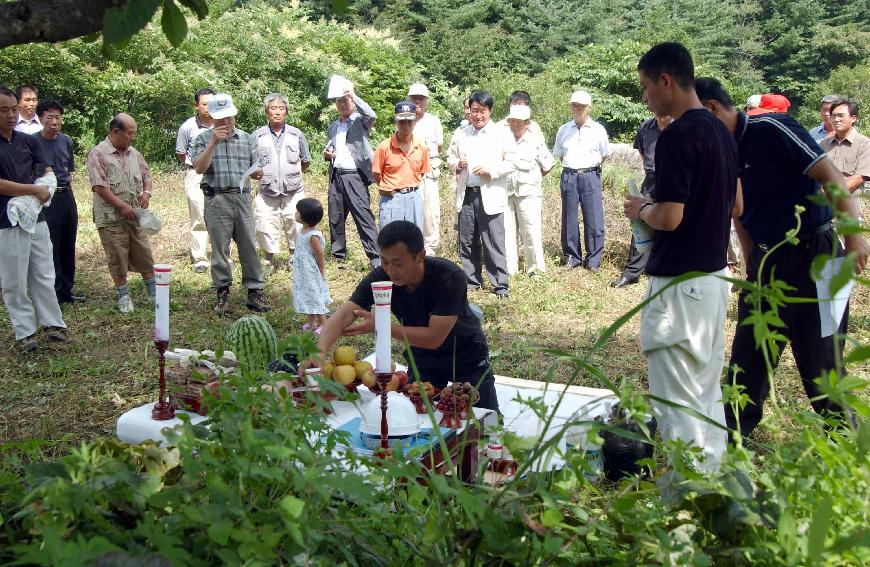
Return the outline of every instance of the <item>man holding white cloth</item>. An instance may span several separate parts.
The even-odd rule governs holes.
[[[508,144],[507,159],[513,166],[514,170],[509,177],[508,208],[505,219],[506,252],[509,275],[518,272],[517,226],[522,236],[526,269],[529,275],[546,272],[541,233],[542,177],[552,169],[555,162],[542,137],[531,130],[530,107],[522,105],[512,105],[506,120],[511,132],[514,144]]]

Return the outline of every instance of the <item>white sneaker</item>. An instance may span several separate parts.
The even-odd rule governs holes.
[[[134,311],[134,306],[131,298],[128,294],[118,299],[118,305],[119,311],[123,314],[129,313]]]
[[[200,261],[195,264],[193,269],[197,273],[203,273],[208,270],[209,266],[208,262],[204,261]]]

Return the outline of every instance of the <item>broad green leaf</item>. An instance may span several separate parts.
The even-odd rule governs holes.
[[[845,357],[844,362],[846,364],[853,364],[861,362],[870,359],[870,346],[859,346],[855,348]]]
[[[168,40],[174,47],[178,47],[182,43],[186,36],[188,31],[187,23],[183,13],[176,5],[174,0],[164,0],[161,21],[161,26]]]
[[[827,495],[820,501],[816,505],[807,537],[807,551],[810,559],[814,562],[819,562],[823,559],[825,538],[831,524],[832,516],[832,507],[833,505],[831,496]]]
[[[228,518],[223,518],[212,524],[207,531],[210,539],[219,545],[224,546],[228,543],[230,535],[233,530],[233,524]]]
[[[280,509],[292,518],[299,518],[305,506],[305,502],[291,495],[288,495],[280,500]]]
[[[114,7],[105,11],[103,22],[103,31],[104,43],[115,44],[131,37],[142,29],[150,22],[162,0],[129,0],[124,7]]]
[[[550,528],[554,528],[558,526],[562,523],[563,518],[562,513],[557,509],[553,508],[549,508],[543,512],[541,516],[541,522],[545,527]]]
[[[209,11],[208,5],[206,0],[178,0],[179,3],[188,8],[195,13],[200,20],[204,19],[208,15]]]

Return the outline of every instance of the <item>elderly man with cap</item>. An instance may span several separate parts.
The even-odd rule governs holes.
[[[859,108],[857,103],[848,99],[836,99],[831,104],[831,116],[834,135],[823,140],[820,144],[821,148],[825,150],[837,169],[845,176],[848,190],[853,193],[863,188],[865,183],[870,180],[870,138],[858,132],[855,126],[858,119]]]
[[[93,192],[93,219],[106,255],[109,271],[117,291],[119,312],[124,313],[133,312],[134,306],[127,288],[127,277],[130,270],[141,273],[151,299],[155,297],[154,261],[148,237],[139,226],[135,208],[148,209],[152,188],[152,178],[150,169],[143,156],[131,146],[137,134],[137,124],[132,117],[124,113],[119,113],[110,121],[108,137],[90,151],[87,160],[88,173]]]
[[[328,213],[330,233],[330,254],[336,260],[344,262],[346,254],[345,226],[348,213],[353,217],[364,251],[372,268],[380,265],[374,216],[371,210],[368,186],[373,183],[372,170],[372,160],[373,154],[369,140],[369,135],[377,117],[375,112],[365,101],[355,94],[353,85],[348,81],[342,95],[335,99],[335,107],[340,116],[328,128],[327,135],[328,141],[323,154],[329,164]]]
[[[282,223],[290,255],[294,254],[296,236],[301,227],[296,221],[296,204],[305,196],[302,174],[307,170],[311,160],[307,139],[301,130],[285,123],[288,110],[288,100],[281,93],[270,93],[263,99],[268,123],[253,132],[259,151],[263,174],[259,182],[259,189],[254,201],[257,241],[265,256],[264,271],[267,275],[274,270],[274,256],[279,252]]]
[[[416,118],[416,105],[409,101],[402,101],[395,105],[395,133],[378,145],[374,153],[372,168],[374,177],[378,184],[380,196],[379,217],[381,229],[392,221],[403,220],[412,222],[422,230],[424,222],[424,202],[419,188],[423,177],[430,169],[429,151],[424,141],[413,134]]]
[[[754,94],[749,96],[746,104],[743,111],[747,112],[759,108],[761,101],[761,94]]]
[[[427,112],[429,101],[429,91],[423,83],[414,83],[409,87],[408,100],[416,105],[416,122],[412,133],[428,147],[430,170],[424,174],[420,184],[423,203],[423,224],[422,228],[427,255],[434,255],[440,243],[440,198],[439,183],[441,159],[440,155],[444,144],[443,126],[439,118],[433,114]]]
[[[529,93],[517,90],[517,91],[512,92],[508,99],[509,111],[512,106],[523,106],[530,107],[531,101]],[[538,123],[534,120],[529,120],[527,130],[528,134],[544,138],[543,133]],[[507,116],[497,124],[505,127],[506,129],[510,129]]]
[[[205,195],[205,219],[212,245],[211,271],[213,286],[217,293],[217,301],[213,311],[221,316],[229,309],[229,296],[232,274],[229,255],[231,241],[235,241],[242,269],[242,283],[248,291],[247,306],[251,311],[264,312],[270,309],[263,294],[263,269],[256,251],[250,181],[244,176],[260,161],[256,140],[249,134],[235,127],[236,108],[229,94],[216,94],[209,99],[208,110],[214,122],[214,127],[200,134],[195,140],[191,157],[195,171],[203,175],[202,188]],[[257,168],[249,176],[259,180],[263,174],[263,168]]]
[[[592,101],[589,92],[580,90],[573,93],[570,99],[572,120],[562,125],[557,132],[553,153],[560,158],[563,168],[560,183],[562,203],[561,228],[561,241],[566,266],[570,269],[582,266],[594,273],[598,272],[605,243],[605,225],[601,179],[601,162],[609,153],[608,136],[604,127],[589,117]],[[579,238],[578,205],[582,212],[586,255],[582,256]]]
[[[508,297],[509,279],[505,252],[504,213],[507,209],[507,177],[513,167],[505,159],[508,140],[504,129],[490,120],[493,101],[491,94],[485,91],[476,91],[469,97],[470,123],[455,134],[450,147],[448,165],[457,175],[456,198],[456,208],[458,212],[459,252],[469,289],[480,289],[482,282],[481,265],[482,255],[485,262],[488,277],[493,287],[493,292],[500,300]]]
[[[511,106],[506,120],[510,130],[510,139],[513,143],[507,143],[506,160],[512,164],[513,170],[509,178],[507,211],[505,217],[505,243],[508,269],[509,274],[517,273],[518,269],[517,235],[518,229],[522,236],[527,274],[531,275],[546,272],[541,231],[542,177],[552,169],[555,162],[542,136],[534,133],[531,128],[530,109],[527,105],[516,104]]]
[[[829,94],[822,98],[819,111],[822,122],[817,126],[809,130],[810,136],[818,143],[827,138],[834,135],[831,117],[831,103],[841,98],[838,94]]]

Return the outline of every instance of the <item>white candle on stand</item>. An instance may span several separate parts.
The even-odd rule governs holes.
[[[169,341],[169,289],[170,277],[172,266],[167,264],[158,264],[154,266],[156,283],[155,312],[155,324],[154,341]]]
[[[375,373],[392,373],[391,360],[391,305],[392,285],[391,281],[372,282],[372,287],[375,306],[375,324],[376,346]]]

